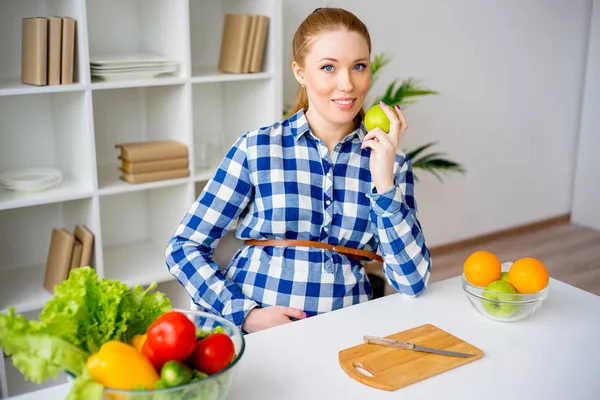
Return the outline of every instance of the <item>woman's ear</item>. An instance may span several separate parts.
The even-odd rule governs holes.
[[[292,68],[294,75],[296,79],[300,85],[304,85],[303,69],[302,68],[296,61],[292,61]]]

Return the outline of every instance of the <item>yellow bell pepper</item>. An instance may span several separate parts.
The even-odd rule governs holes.
[[[108,388],[124,390],[130,390],[138,388],[141,386],[148,390],[153,389],[155,384],[160,378],[150,361],[141,353],[132,346],[126,343],[115,341],[109,341],[101,346],[100,350],[95,354],[88,358],[86,365],[92,377],[99,383]]]
[[[147,334],[137,334],[133,336],[131,344],[133,347],[141,353],[142,351],[143,346],[147,338]]]

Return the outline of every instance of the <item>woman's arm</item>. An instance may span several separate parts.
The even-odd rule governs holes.
[[[166,253],[166,263],[170,273],[183,285],[195,303],[211,312],[219,314],[241,327],[246,316],[257,304],[242,293],[240,288],[232,281],[224,276],[219,265],[213,261],[212,255],[218,243],[232,228],[236,220],[250,201],[253,191],[250,179],[247,157],[247,135],[243,135],[232,147],[217,170],[213,178],[209,181],[200,195],[187,212],[167,246]]]
[[[431,270],[431,258],[429,250],[426,245],[422,229],[417,217],[417,206],[414,194],[414,180],[410,160],[403,154],[397,154],[394,169],[394,187],[383,193],[370,193],[371,203],[371,221],[376,227],[380,245],[380,249],[384,260],[383,271],[390,285],[401,293],[411,296],[416,296],[423,292],[427,285]]]

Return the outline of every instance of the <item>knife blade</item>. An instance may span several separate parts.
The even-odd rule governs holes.
[[[404,349],[430,353],[435,354],[450,356],[467,358],[475,356],[474,354],[462,353],[439,349],[416,345],[413,343],[400,341],[391,339],[372,336],[365,335],[363,339],[365,343]]]

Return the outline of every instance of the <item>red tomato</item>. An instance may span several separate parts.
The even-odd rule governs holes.
[[[148,328],[146,341],[143,347],[142,352],[152,363],[158,370],[168,361],[175,360],[181,362],[185,361],[193,352],[196,344],[196,328],[192,321],[180,312],[172,311],[159,316]]]
[[[155,351],[149,346],[148,341],[143,344],[142,350],[142,354],[150,361],[157,371],[161,371],[160,370],[165,363],[169,361],[169,360],[162,359],[158,357]]]
[[[221,370],[230,364],[233,360],[235,356],[235,351],[233,343],[229,336],[223,333],[214,333],[199,341],[196,345],[191,357],[192,364],[197,369],[207,374],[211,375]]]

